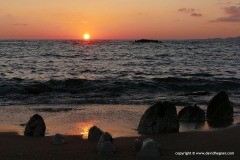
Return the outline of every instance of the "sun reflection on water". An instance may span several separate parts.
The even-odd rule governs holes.
[[[88,138],[88,134],[89,130],[92,126],[96,125],[97,121],[98,120],[88,120],[90,121],[83,122],[79,122],[77,125],[78,130],[83,137],[83,139],[87,139]]]

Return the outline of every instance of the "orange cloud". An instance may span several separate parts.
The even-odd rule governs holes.
[[[201,17],[202,15],[203,14],[199,13],[194,12],[197,10],[193,8],[181,8],[177,10],[180,12],[181,12],[189,14],[194,17]]]
[[[17,26],[26,26],[29,25],[24,23],[22,24],[17,23],[12,25]]]
[[[212,22],[240,22],[240,5],[238,6],[232,6],[226,7],[225,6],[224,11],[227,16],[226,17],[222,17],[218,18],[215,20],[209,21]]]

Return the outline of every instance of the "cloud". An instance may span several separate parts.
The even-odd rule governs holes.
[[[195,11],[195,9],[191,8],[180,8],[178,11],[186,13],[191,13]]]
[[[240,6],[232,6],[228,7],[225,7],[224,9],[226,13],[227,14],[232,17],[240,17]]]
[[[226,17],[220,17],[215,20],[209,21],[212,22],[240,22],[240,5],[236,5],[238,6],[234,6],[224,7],[224,11],[226,15]]]
[[[182,8],[178,9],[178,11],[184,13],[189,14],[194,17],[199,17],[204,16],[200,13],[196,13],[197,10],[193,8]]]
[[[201,17],[203,15],[199,13],[192,13],[191,16],[196,17]]]
[[[29,24],[22,23],[24,24],[18,23],[12,25],[17,26],[27,26]]]

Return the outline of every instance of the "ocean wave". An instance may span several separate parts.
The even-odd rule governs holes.
[[[167,78],[156,78],[140,80],[114,79],[93,80],[81,79],[71,79],[42,81],[26,80],[17,78],[9,79],[0,79],[0,100],[2,104],[8,100],[12,102],[13,101],[25,103],[97,103],[114,103],[118,104],[125,103],[135,103],[133,104],[150,103],[162,99],[172,99],[180,103],[188,103],[184,101],[189,101],[189,97],[198,97],[199,102],[202,100],[201,96],[211,96],[211,94],[221,90],[225,90],[231,93],[237,91],[240,86],[240,81],[237,79],[223,79],[219,80],[209,79],[211,80],[206,79],[166,77]],[[185,99],[180,96],[188,97]]]

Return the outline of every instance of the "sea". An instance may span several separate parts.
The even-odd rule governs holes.
[[[163,101],[168,100],[180,106],[191,105],[195,104],[202,105],[206,105],[211,98],[220,91],[225,90],[229,95],[231,101],[233,101],[236,107],[240,106],[240,39],[208,39],[204,40],[192,40],[160,41],[163,43],[137,43],[131,40],[91,40],[87,41],[79,40],[0,40],[0,106],[11,105],[42,104],[132,104],[130,105],[143,104],[149,105],[159,101]]]
[[[96,125],[110,132],[115,136],[137,136],[136,128],[143,113],[150,105],[160,101],[169,101],[175,104],[178,112],[182,107],[196,104],[206,111],[207,105],[213,96],[223,90],[227,92],[234,105],[234,122],[213,125],[206,122],[199,124],[180,124],[180,131],[201,130],[209,130],[229,126],[240,122],[240,38],[226,39],[184,40],[164,40],[158,43],[137,43],[133,40],[7,40],[0,40],[0,47],[0,131],[16,131],[22,134],[27,121],[35,113],[41,114],[47,123],[47,135],[52,135],[56,133],[71,134],[80,134],[88,131],[89,127]]]

